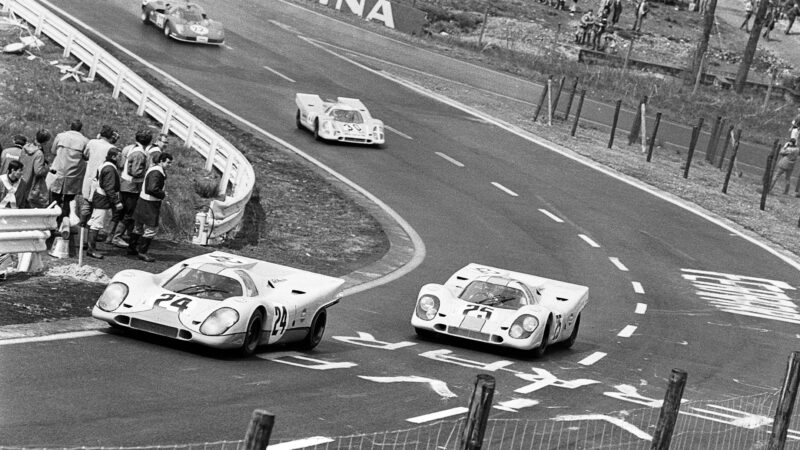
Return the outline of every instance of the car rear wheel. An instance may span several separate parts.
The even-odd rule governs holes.
[[[255,351],[258,346],[262,331],[263,319],[263,315],[262,311],[258,310],[253,313],[250,319],[245,334],[244,341],[239,351],[245,356],[249,356],[255,353]]]
[[[296,125],[298,129],[303,129],[303,127],[301,121],[301,113],[299,109],[298,108],[296,115]]]
[[[571,348],[574,344],[577,338],[579,330],[581,316],[580,313],[577,317],[574,327],[570,336],[563,344],[564,348]]]
[[[165,22],[163,30],[165,36],[169,38],[170,34],[169,22]]]
[[[319,134],[319,120],[315,120],[314,127],[314,136],[315,140],[321,140],[321,138]]]
[[[304,350],[310,350],[316,347],[322,340],[326,326],[327,318],[327,313],[325,309],[321,309],[316,315],[313,320],[307,336],[301,341],[299,347]]]
[[[549,345],[549,337],[551,330],[552,319],[548,318],[548,321],[546,325],[540,346],[532,350],[533,355],[538,358],[544,355]]]

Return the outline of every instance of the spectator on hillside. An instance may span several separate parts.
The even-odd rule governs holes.
[[[577,11],[577,6],[578,0],[573,0],[569,10],[570,12],[570,16],[574,16],[574,15]]]
[[[595,17],[593,11],[589,10],[581,17],[579,24],[579,34],[576,36],[579,44],[589,43],[589,35],[595,22]]]
[[[790,1],[787,8],[786,13],[785,12],[788,22],[784,34],[788,35],[789,34],[795,20],[800,13],[800,4],[796,1]]]
[[[8,163],[7,173],[0,175],[0,209],[10,208],[17,209],[16,192],[22,175],[23,165],[17,160],[13,160]]]
[[[785,176],[785,182],[784,195],[788,195],[790,188],[790,179],[796,162],[800,153],[800,149],[796,144],[796,139],[790,139],[779,152],[780,159],[777,165],[777,170],[775,176],[770,185],[769,192],[771,192],[781,175]]]
[[[44,208],[48,206],[49,200],[49,191],[45,180],[50,168],[49,164],[46,160],[44,154],[44,145],[51,140],[51,135],[49,131],[45,129],[40,129],[36,134],[34,141],[25,145],[20,160],[23,165],[23,171],[20,185],[17,190],[17,202],[19,208]]]
[[[623,8],[622,0],[613,0],[612,7],[611,26],[615,28],[621,16]]]
[[[762,37],[767,41],[771,41],[770,34],[773,29],[774,29],[777,18],[776,16],[777,12],[774,6],[770,0],[764,19],[763,28],[764,29]]]
[[[649,11],[649,5],[647,4],[647,0],[639,0],[636,7],[635,12],[636,17],[632,30],[637,31],[641,31],[641,27],[645,18]]]
[[[130,239],[128,254],[138,254],[139,259],[148,262],[155,262],[154,258],[148,254],[149,248],[154,237],[158,231],[161,204],[166,195],[165,187],[166,175],[165,170],[173,163],[173,158],[167,151],[160,154],[157,164],[148,169],[134,215],[134,219],[136,223]]]
[[[89,140],[84,150],[84,157],[87,161],[86,170],[83,181],[82,190],[82,196],[91,202],[90,188],[99,168],[106,160],[106,155],[110,148],[114,148],[114,144],[119,136],[114,128],[108,125],[103,125],[97,138]]]
[[[798,114],[793,120],[791,124],[790,134],[790,138],[794,138],[796,142],[800,142],[800,107],[797,107]]]
[[[593,26],[592,42],[591,44],[593,49],[601,51],[604,50],[603,44],[602,37],[606,30],[607,26],[607,18],[604,16],[600,16],[595,22]]]
[[[746,33],[750,31],[749,26],[749,21],[753,15],[754,5],[754,0],[745,0],[744,9],[745,16],[743,21],[740,26],[740,29],[745,29]]]
[[[50,170],[54,175],[50,184],[51,201],[55,201],[62,211],[56,222],[59,228],[64,217],[70,217],[70,203],[81,191],[83,181],[86,168],[86,161],[84,157],[84,152],[88,139],[81,132],[83,124],[80,119],[74,119],[70,125],[70,130],[60,133],[54,138],[51,151],[55,156]]]
[[[147,146],[146,150],[147,158],[147,166],[148,170],[152,165],[158,164],[158,160],[161,153],[166,150],[168,143],[168,135],[164,133],[161,133],[157,136],[156,141]]]
[[[123,236],[133,230],[134,224],[133,216],[147,169],[147,157],[145,149],[152,141],[152,133],[149,129],[143,128],[135,133],[135,143],[123,148],[118,167],[122,170],[120,175],[121,183],[120,190],[123,206],[122,212],[117,211],[111,221],[121,222],[122,226],[116,228],[111,236],[113,245],[123,248],[127,247],[135,254],[136,250],[123,240]]]
[[[0,174],[7,174],[8,163],[13,160],[19,160],[23,147],[27,142],[27,138],[23,135],[17,134],[12,137],[13,146],[3,149],[0,153]]]
[[[98,259],[103,259],[103,255],[97,252],[96,244],[99,233],[104,229],[105,225],[111,218],[112,210],[121,211],[123,207],[119,193],[120,181],[117,165],[120,152],[117,148],[111,147],[106,152],[105,162],[96,171],[94,187],[91,198],[92,208],[92,213],[88,223],[89,231],[87,256]]]

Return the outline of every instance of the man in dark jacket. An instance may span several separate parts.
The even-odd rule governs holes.
[[[168,152],[162,152],[158,159],[158,163],[149,168],[145,175],[143,184],[133,217],[135,224],[129,243],[128,253],[138,255],[139,259],[148,262],[155,262],[154,258],[148,254],[149,247],[158,230],[161,203],[165,196],[166,168],[173,162],[173,157]]]
[[[152,141],[152,132],[148,129],[144,128],[136,131],[134,144],[126,146],[122,151],[118,167],[120,171],[121,185],[120,189],[123,206],[122,214],[115,214],[114,220],[122,223],[122,227],[118,227],[110,237],[111,241],[114,245],[122,248],[127,247],[135,253],[135,249],[130,249],[129,245],[125,244],[122,238],[125,233],[131,233],[134,225],[133,216],[147,169],[147,155],[145,149]]]
[[[89,231],[87,256],[98,259],[103,259],[103,255],[97,252],[96,245],[98,233],[104,229],[106,223],[111,219],[112,209],[121,210],[123,206],[120,196],[120,179],[117,167],[117,163],[120,153],[116,147],[110,147],[107,152],[105,160],[96,173],[96,178],[92,182],[90,190],[93,208],[91,218],[88,222]]]
[[[0,153],[0,174],[6,174],[8,170],[8,165],[11,160],[19,160],[22,153],[22,149],[27,142],[26,136],[22,135],[14,135],[12,139],[13,141],[13,146],[2,150]]]

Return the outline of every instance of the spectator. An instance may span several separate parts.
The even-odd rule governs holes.
[[[134,215],[136,224],[130,238],[128,254],[138,254],[139,259],[148,262],[155,262],[154,258],[148,254],[149,247],[158,230],[160,209],[162,201],[166,196],[165,188],[166,174],[165,169],[171,165],[173,158],[169,153],[163,152],[160,156],[157,164],[148,169],[138,203]]]
[[[606,16],[601,16],[597,18],[594,24],[594,30],[592,36],[592,42],[591,44],[593,49],[602,51],[603,49],[602,36],[606,30],[607,24],[607,20]]]
[[[111,219],[112,209],[120,211],[123,207],[119,193],[120,181],[117,164],[120,152],[116,147],[109,147],[106,152],[105,161],[97,171],[91,188],[92,215],[88,222],[89,231],[87,256],[98,259],[103,259],[103,255],[97,252],[96,244],[98,235],[104,228],[106,223]]]
[[[90,188],[99,168],[106,160],[106,154],[110,148],[114,148],[115,136],[119,137],[115,129],[108,125],[103,125],[97,138],[89,140],[84,151],[84,157],[87,161],[86,170],[83,181],[82,190],[82,196],[91,202]]]
[[[632,28],[635,31],[641,31],[641,27],[645,18],[649,11],[649,7],[646,0],[640,0],[637,4],[635,12],[636,16],[634,24]]]
[[[44,156],[44,145],[51,140],[51,135],[49,131],[45,129],[40,129],[36,134],[35,139],[33,143],[27,143],[24,148],[20,160],[24,167],[21,181],[17,193],[17,203],[20,208],[46,208],[49,202],[49,193],[46,182],[46,177],[49,171],[50,167]]]
[[[621,16],[623,8],[622,0],[613,0],[612,7],[611,26],[615,28]]]
[[[790,139],[779,152],[780,159],[777,165],[777,170],[775,176],[770,185],[769,192],[771,192],[781,175],[784,175],[786,180],[784,191],[784,195],[789,194],[790,184],[790,180],[795,164],[800,153],[800,148],[797,147],[795,139]]]
[[[578,39],[578,43],[581,44],[588,43],[589,34],[595,22],[595,17],[593,11],[589,10],[581,17],[579,25],[581,31]]]
[[[12,139],[13,145],[5,149],[0,152],[0,174],[7,174],[8,163],[13,160],[19,160],[21,155],[23,146],[27,143],[27,138],[23,135],[13,135]]]
[[[569,10],[570,12],[570,16],[574,16],[574,15],[577,11],[577,5],[578,1],[577,0],[573,0]]]
[[[774,28],[776,20],[776,12],[774,7],[771,1],[767,8],[767,11],[764,20],[763,27],[764,31],[762,37],[766,39],[766,41],[771,41],[770,33]]]
[[[791,124],[790,134],[790,138],[794,138],[796,142],[800,141],[800,106],[797,110],[798,114],[794,119]]]
[[[7,173],[0,175],[0,209],[11,208],[17,209],[16,193],[22,174],[23,167],[22,163],[17,160],[13,160],[8,163]]]
[[[60,133],[54,138],[51,151],[56,156],[50,169],[54,176],[50,185],[51,201],[55,201],[63,211],[56,221],[59,228],[64,217],[69,217],[70,211],[70,202],[80,193],[86,168],[86,161],[84,157],[84,151],[88,140],[81,132],[83,124],[79,119],[74,119],[70,125],[70,130]]]
[[[148,146],[147,146],[146,150],[147,158],[147,167],[149,168],[153,165],[158,164],[158,159],[161,153],[166,150],[168,143],[168,135],[164,133],[160,133],[156,139],[156,141]]]
[[[147,169],[147,157],[145,149],[152,141],[152,132],[147,129],[139,129],[135,135],[135,143],[124,148],[120,157],[121,178],[120,192],[123,205],[123,209],[115,213],[112,222],[122,222],[122,227],[116,226],[110,240],[115,246],[123,248],[128,247],[130,252],[136,255],[136,250],[123,240],[123,236],[133,230],[134,224],[133,216]]]
[[[754,6],[753,0],[745,0],[744,8],[745,16],[744,20],[740,26],[740,29],[745,29],[745,31],[749,32],[749,21],[753,14]]]
[[[787,7],[786,14],[788,21],[784,34],[788,35],[789,34],[795,20],[800,13],[800,4],[796,1],[790,1]]]

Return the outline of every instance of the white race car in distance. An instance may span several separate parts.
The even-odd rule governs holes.
[[[356,98],[339,97],[335,100],[324,101],[319,95],[312,94],[296,93],[296,100],[297,109],[296,116],[296,124],[298,128],[312,131],[316,140],[328,140],[351,143],[375,145],[381,145],[385,143],[384,125],[382,121],[372,117],[363,103]]]
[[[157,274],[136,270],[122,270],[114,276],[93,308],[92,316],[119,328],[130,328],[179,340],[193,342],[222,349],[237,349],[244,355],[252,355],[260,344],[297,343],[302,349],[311,349],[318,345],[324,333],[327,321],[327,309],[339,301],[338,290],[345,280],[276,264],[222,252],[214,252],[187,259]]]
[[[524,350],[531,350],[535,356],[541,356],[551,344],[561,343],[568,348],[573,345],[578,335],[581,313],[588,301],[588,287],[473,263],[459,270],[443,284],[427,284],[421,288],[411,320],[412,325],[420,336],[427,337],[437,334],[448,335],[481,342]]]

